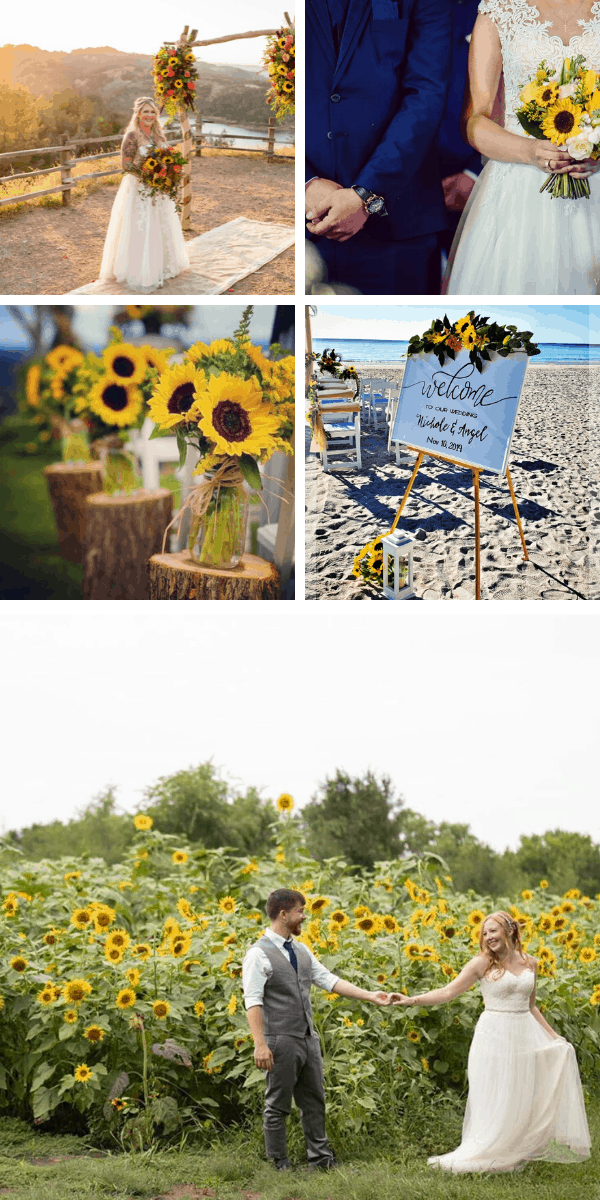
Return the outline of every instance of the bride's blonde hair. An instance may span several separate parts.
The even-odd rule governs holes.
[[[167,140],[162,129],[158,116],[159,110],[155,100],[151,97],[139,97],[134,102],[133,113],[128,125],[125,130],[123,137],[125,138],[129,132],[140,133],[140,112],[142,107],[147,104],[152,105],[156,112],[156,117],[152,124],[150,133],[154,141],[158,143],[167,144]]]
[[[509,945],[525,959],[526,957],[522,946],[520,928],[518,922],[507,912],[501,910],[488,914],[480,926],[479,945],[482,953],[488,958],[489,965],[486,970],[486,974],[493,970],[503,974],[504,969],[497,953],[490,948],[485,941],[484,934],[484,928],[487,921],[493,919],[502,927]]]

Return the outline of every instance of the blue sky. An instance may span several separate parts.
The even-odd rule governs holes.
[[[459,305],[445,304],[443,300],[420,305],[335,303],[317,303],[317,313],[312,322],[313,338],[348,338],[405,340],[428,327],[433,317],[447,315],[452,322],[464,315],[473,302],[464,302]],[[533,331],[535,341],[547,343],[600,344],[600,307],[586,304],[548,305],[490,304],[478,302],[474,311],[504,324],[516,324],[518,329]]]

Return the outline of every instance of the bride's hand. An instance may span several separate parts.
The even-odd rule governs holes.
[[[549,141],[530,138],[528,142],[529,154],[529,163],[537,167],[546,174],[553,173],[557,174],[568,172],[573,166],[573,159],[563,148],[555,146]]]
[[[592,175],[600,171],[600,161],[591,158],[574,161],[568,173],[575,178],[588,178]]]
[[[402,993],[391,993],[389,996],[389,1002],[394,1005],[404,1006],[408,1006],[413,1003],[412,999]]]

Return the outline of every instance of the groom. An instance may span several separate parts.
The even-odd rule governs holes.
[[[293,1098],[300,1109],[310,1167],[327,1169],[336,1165],[333,1152],[325,1133],[325,1107],[322,1061],[318,1036],[314,1029],[310,998],[311,984],[346,997],[385,1005],[389,1003],[387,993],[366,991],[338,978],[320,963],[305,945],[293,940],[300,934],[304,918],[305,898],[299,891],[282,888],[270,893],[266,905],[271,927],[248,951],[243,961],[243,988],[248,1019],[254,1042],[254,1060],[257,1067],[267,1072],[264,1118],[264,1135],[267,1155],[279,1170],[289,1169],[285,1126]]]
[[[308,234],[325,261],[331,281],[352,286],[364,294],[432,294],[440,291],[438,234],[447,224],[434,144],[450,82],[452,47],[452,7],[447,0],[306,0],[306,132],[307,166],[306,206]]]

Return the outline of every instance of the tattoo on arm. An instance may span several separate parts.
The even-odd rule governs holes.
[[[123,141],[121,150],[122,154],[122,165],[130,164],[134,161],[137,148],[137,140],[134,133],[130,132],[126,136]]]

